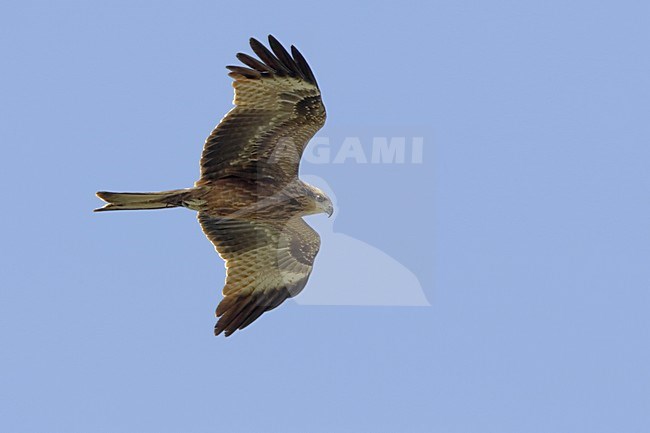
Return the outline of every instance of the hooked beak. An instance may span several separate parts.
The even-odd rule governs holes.
[[[326,214],[327,212],[329,218],[330,217],[333,215],[334,209],[332,203],[329,203],[326,209]]]

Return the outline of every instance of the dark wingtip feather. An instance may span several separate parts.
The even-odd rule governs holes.
[[[243,76],[247,78],[256,79],[261,77],[261,73],[259,71],[245,67],[229,65],[225,67],[230,70],[232,72]]]
[[[291,45],[291,51],[294,58],[298,66],[306,78],[306,80],[312,83],[318,87],[318,85],[312,70],[304,57],[297,48],[293,45]]]
[[[227,328],[226,324],[223,320],[219,319],[215,325],[214,330],[214,335],[217,336],[225,332],[224,336],[228,337],[227,336],[231,335],[234,330],[230,331],[225,328]]]
[[[227,68],[231,71],[230,76],[236,79],[239,76],[255,79],[267,76],[287,76],[298,77],[318,87],[314,74],[301,53],[292,44],[290,52],[286,50],[282,44],[273,35],[269,35],[268,39],[271,50],[270,50],[258,40],[251,37],[249,40],[250,45],[255,54],[259,57],[259,60],[245,53],[237,53],[236,57],[244,64],[249,67],[228,66]]]
[[[273,36],[269,34],[268,38],[270,46],[273,52],[280,61],[293,73],[305,78],[295,61],[287,51],[277,39]]]
[[[237,59],[243,63],[251,68],[256,70],[262,73],[273,73],[274,71],[272,68],[262,62],[247,54],[243,53],[237,53],[236,55]]]
[[[253,50],[258,57],[266,64],[274,70],[277,75],[288,75],[290,72],[274,54],[260,42],[254,38],[250,38],[250,45]]]
[[[214,333],[216,337],[222,333],[227,337],[233,334],[234,332],[245,328],[258,319],[262,314],[275,308],[291,296],[289,288],[283,287],[269,293],[253,294],[246,296],[229,295],[224,298],[217,307],[216,316],[219,318],[214,328]]]

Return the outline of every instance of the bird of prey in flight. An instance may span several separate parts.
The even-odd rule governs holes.
[[[200,163],[200,177],[192,188],[149,193],[97,192],[97,196],[108,203],[95,211],[155,209],[182,207],[198,211],[198,220],[205,234],[225,261],[226,275],[223,297],[216,310],[217,322],[214,329],[215,336],[223,333],[227,336],[249,325],[263,314],[299,293],[307,283],[320,245],[320,236],[301,218],[306,215],[321,213],[332,214],[333,204],[323,191],[298,179],[299,162],[307,143],[324,124],[326,115],[319,88],[313,73],[302,54],[292,45],[289,53],[273,36],[269,36],[270,50],[253,37],[249,44],[258,58],[239,52],[236,57],[246,66],[228,66],[234,89],[234,106],[219,123],[206,140]]]

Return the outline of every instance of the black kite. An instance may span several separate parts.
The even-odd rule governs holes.
[[[297,295],[307,283],[320,245],[320,236],[303,221],[302,216],[319,213],[333,214],[331,200],[319,189],[303,182],[298,177],[299,162],[307,143],[324,124],[326,113],[314,75],[304,58],[293,45],[290,54],[273,36],[269,36],[270,50],[255,39],[250,39],[251,47],[260,60],[240,52],[237,57],[245,66],[228,66],[235,90],[234,107],[221,121],[206,140],[200,163],[200,178],[192,188],[152,193],[128,193],[98,192],[97,196],[108,203],[97,211],[153,209],[184,207],[198,211],[198,219],[204,232],[226,263],[226,278],[222,300],[216,310],[217,321],[214,331],[216,336],[223,332],[226,336],[249,325],[265,312],[275,308],[288,298]]]

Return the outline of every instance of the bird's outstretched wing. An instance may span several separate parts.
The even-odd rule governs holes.
[[[305,286],[312,270],[315,257],[320,247],[320,237],[300,216],[287,221],[263,222],[213,217],[200,212],[198,218],[204,232],[220,255],[226,262],[226,283],[223,289],[224,297],[216,309],[217,323],[214,331],[216,336],[223,332],[228,336],[237,330],[245,328],[262,314],[276,307],[288,298],[297,295]]]
[[[271,51],[253,37],[249,44],[260,60],[239,52],[236,57],[247,66],[228,66],[235,90],[234,107],[221,121],[206,140],[201,160],[201,176],[197,185],[222,178],[235,176],[255,179],[272,178],[280,188],[283,183],[298,176],[298,165],[304,149],[311,138],[324,125],[326,114],[320,92],[313,73],[304,58],[295,47],[291,45],[291,55],[273,36],[269,36]]]

